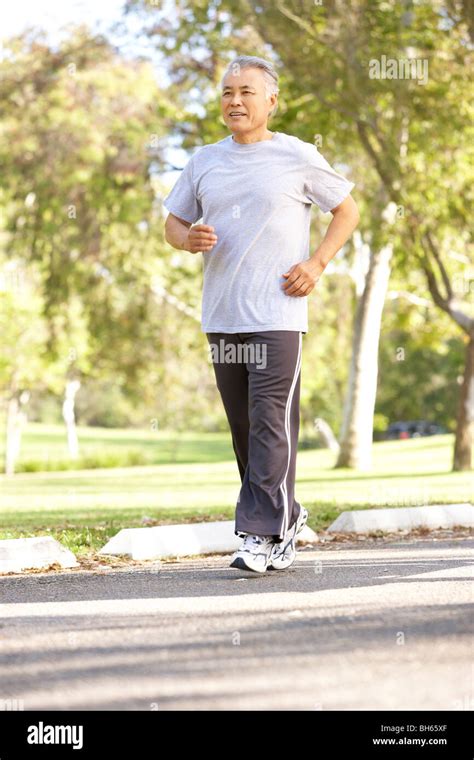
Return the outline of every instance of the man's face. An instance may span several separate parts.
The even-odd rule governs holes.
[[[257,68],[242,68],[236,74],[231,70],[225,77],[223,81],[221,101],[221,107],[224,120],[226,124],[233,133],[238,132],[244,133],[267,124],[268,114],[275,104],[277,99],[275,94],[266,99],[264,74],[262,70]]]

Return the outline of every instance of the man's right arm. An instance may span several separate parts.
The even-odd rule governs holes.
[[[165,240],[173,247],[185,251],[186,247],[189,229],[192,225],[188,222],[170,213],[167,218],[165,224]]]
[[[214,228],[207,225],[194,225],[169,213],[165,223],[165,240],[173,247],[180,250],[186,250],[192,253],[202,252],[211,250],[217,241],[217,237],[214,233]]]

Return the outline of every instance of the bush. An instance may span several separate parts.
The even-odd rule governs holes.
[[[139,450],[130,449],[122,452],[99,452],[81,456],[76,460],[69,459],[59,460],[26,460],[17,464],[16,471],[21,472],[65,471],[74,470],[106,468],[125,467],[150,464],[151,460],[145,453]]]

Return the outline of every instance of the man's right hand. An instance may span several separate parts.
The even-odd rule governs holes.
[[[198,224],[190,227],[183,244],[183,249],[193,253],[210,251],[213,248],[217,241],[217,237],[214,231],[214,227],[202,224]]]

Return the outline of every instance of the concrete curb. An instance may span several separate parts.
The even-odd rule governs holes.
[[[75,567],[79,565],[74,554],[50,536],[41,536],[39,537],[0,540],[0,574],[11,572],[20,572],[35,568],[42,569],[46,568],[53,564],[57,564],[64,568]]]
[[[152,559],[178,556],[189,556],[216,553],[230,553],[236,550],[243,540],[234,534],[235,521],[216,521],[210,522],[128,529],[123,529],[106,544],[98,553],[102,555],[129,555],[133,559]],[[313,542],[318,540],[317,535],[306,525],[298,537],[298,542]]]
[[[327,532],[343,532],[367,533],[375,531],[393,532],[393,531],[424,527],[433,529],[437,528],[474,527],[474,506],[468,503],[459,504],[422,506],[418,507],[399,507],[345,511],[327,528]]]

